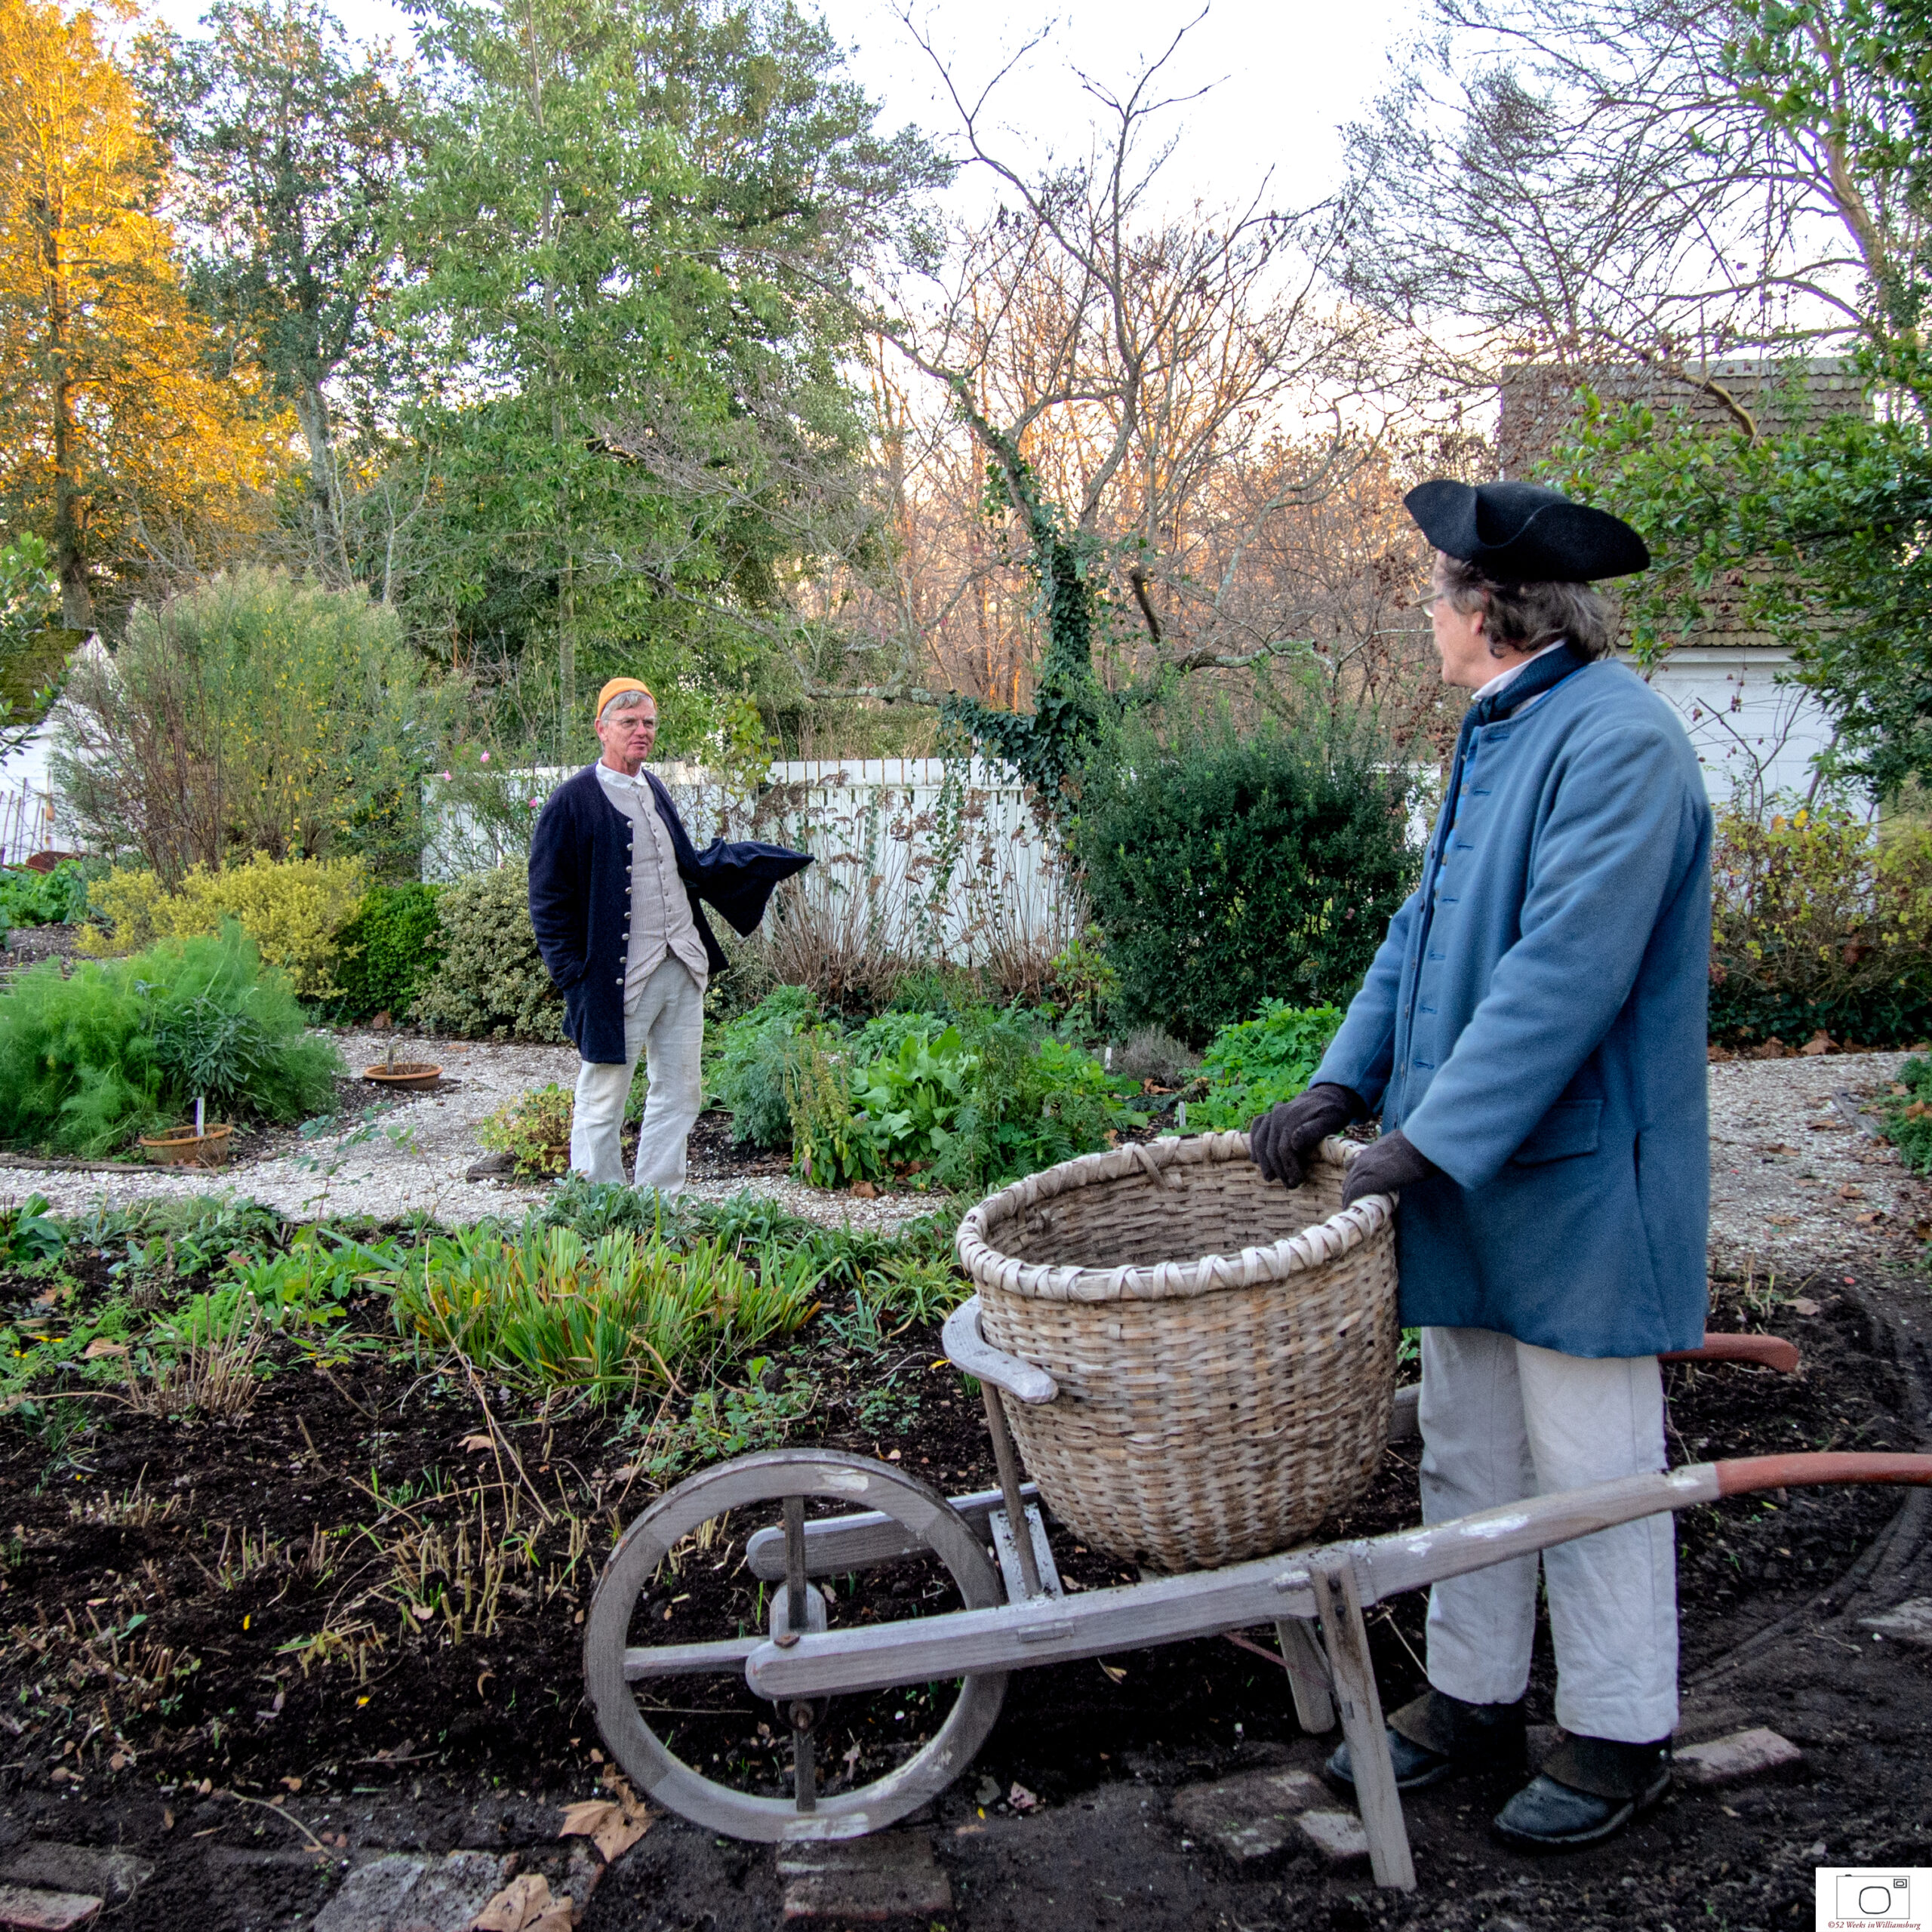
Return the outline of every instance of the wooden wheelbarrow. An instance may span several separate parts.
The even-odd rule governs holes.
[[[1553,1494],[1430,1527],[1066,1595],[1006,1424],[1003,1401],[1052,1401],[1053,1379],[984,1342],[975,1297],[946,1323],[944,1343],[952,1363],[980,1381],[1001,1488],[949,1498],[901,1467],[841,1452],[801,1448],[750,1455],[712,1467],[668,1491],[632,1523],[610,1557],[586,1620],[586,1692],[605,1743],[635,1786],[701,1826],[740,1838],[768,1841],[849,1838],[879,1829],[940,1794],[966,1769],[998,1718],[1010,1672],[1273,1624],[1300,1724],[1313,1734],[1340,1723],[1355,1766],[1356,1797],[1378,1885],[1412,1889],[1414,1872],[1368,1653],[1364,1606],[1635,1519],[1760,1490],[1835,1483],[1932,1484],[1932,1455],[1807,1454],[1702,1463]],[[674,1583],[721,1577],[740,1607],[734,1635],[666,1641],[679,1602],[658,1580],[667,1566]],[[742,1721],[747,1742],[718,1776],[679,1758],[662,1735],[691,1716]],[[1745,1362],[1795,1370],[1796,1349],[1771,1337],[1716,1335],[1666,1360]],[[842,1758],[822,1748],[834,1700],[873,1707]],[[917,1564],[936,1586],[887,1585],[881,1617],[879,1572]],[[1414,1434],[1417,1389],[1398,1392],[1392,1438]]]

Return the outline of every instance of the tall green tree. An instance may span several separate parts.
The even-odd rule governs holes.
[[[1932,12],[1919,0],[1744,0],[1720,65],[1740,109],[1757,116],[1768,139],[1819,155],[1829,201],[1857,269],[1844,303],[1854,361],[1864,377],[1863,410],[1819,422],[1807,406],[1805,364],[1795,360],[1766,404],[1715,432],[1681,410],[1604,407],[1592,396],[1551,464],[1552,479],[1630,518],[1650,540],[1658,567],[1625,589],[1625,612],[1640,654],[1666,651],[1703,617],[1717,591],[1740,598],[1747,621],[1774,632],[1793,649],[1796,681],[1816,694],[1836,728],[1825,771],[1888,796],[1912,780],[1932,784],[1932,368],[1922,330],[1932,275]]]
[[[411,71],[386,45],[350,49],[340,23],[322,0],[214,0],[197,37],[165,33],[146,38],[139,48],[143,88],[175,156],[191,263],[190,291],[271,392],[293,408],[307,448],[307,525],[313,563],[328,581],[345,583],[352,574],[334,386],[346,366],[369,352],[396,257],[384,219],[407,165],[423,105]]]
[[[432,125],[420,183],[398,225],[420,277],[405,299],[417,386],[408,420],[434,470],[433,516],[420,534],[411,592],[456,641],[478,649],[549,645],[558,717],[575,721],[577,690],[618,661],[662,678],[735,684],[758,635],[744,622],[782,609],[783,574],[808,568],[820,525],[850,518],[864,423],[841,361],[857,338],[860,283],[883,254],[918,246],[920,202],[946,168],[915,134],[883,137],[823,24],[786,5],[720,7],[675,0],[512,0],[503,8],[432,0],[420,40],[445,106]]]

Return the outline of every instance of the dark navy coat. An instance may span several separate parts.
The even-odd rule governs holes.
[[[565,1000],[565,1032],[586,1061],[620,1064],[626,1057],[622,999],[628,949],[626,899],[632,878],[632,820],[610,801],[592,764],[565,782],[548,800],[533,835],[529,865],[529,905],[532,925],[546,969]],[[654,774],[645,771],[660,814],[671,835],[678,869],[712,972],[728,962],[706,920],[701,902],[709,903],[741,936],[755,930],[776,884],[812,863],[811,855],[757,841],[715,841],[701,853],[694,849],[668,791]]]
[[[1400,909],[1315,1079],[1353,1088],[1443,1171],[1404,1190],[1397,1224],[1403,1322],[1485,1328],[1579,1357],[1632,1356],[1697,1345],[1706,1315],[1709,1163],[1706,1081],[1711,814],[1697,758],[1672,709],[1623,665],[1603,660],[1573,669],[1526,709],[1466,727],[1420,888]],[[1541,660],[1521,674],[1540,684],[1567,667]]]

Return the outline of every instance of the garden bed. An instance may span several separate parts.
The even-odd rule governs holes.
[[[579,1623],[602,1552],[660,1479],[780,1437],[885,1457],[953,1492],[995,1481],[977,1404],[941,1358],[932,1321],[880,1321],[835,1297],[814,1323],[737,1371],[721,1367],[709,1417],[649,1403],[564,1414],[460,1372],[396,1361],[385,1306],[362,1301],[315,1361],[286,1346],[247,1420],[235,1423],[137,1416],[105,1396],[0,1420],[0,1518],[14,1529],[0,1582],[0,1709],[13,1737],[0,1780],[8,1831],[126,1844],[162,1869],[119,1922],[171,1928],[190,1896],[208,1927],[302,1922],[341,1867],[379,1846],[479,1844],[543,1855],[561,1803],[597,1788],[597,1737],[580,1703]],[[1924,1813],[1932,1681],[1921,1662],[1873,1675],[1857,1631],[1812,1638],[1900,1506],[1896,1491],[1832,1490],[1743,1500],[1678,1518],[1688,1737],[1749,1721],[1773,1723],[1814,1755],[1800,1784],[1675,1802],[1623,1844],[1551,1870],[1496,1852],[1480,1829],[1507,1781],[1452,1786],[1410,1804],[1425,1887],[1395,1922],[1461,1927],[1494,1921],[1449,1884],[1475,1854],[1491,1890],[1534,1875],[1511,1914],[1538,1928],[1610,1920],[1654,1927],[1718,1884],[1795,1885],[1776,1845],[1826,1841],[1833,1855],[1906,1857]],[[1005,1890],[1066,1884],[1072,1858],[1087,1860],[1094,1883],[1058,1923],[1113,1924],[1101,1895],[1145,1900],[1139,1923],[1195,1924],[1186,1905],[1365,1928],[1385,1906],[1305,1860],[1260,1877],[1222,1869],[1167,1821],[1171,1789],[1257,1765],[1314,1762],[1275,1671],[1217,1639],[1017,1675],[995,1737],[938,1809],[967,1927],[1024,1922]],[[1787,1334],[1806,1354],[1800,1377],[1739,1367],[1671,1371],[1673,1457],[1910,1447],[1925,1425],[1907,1364],[1897,1364],[1874,1291],[1817,1272],[1800,1283],[1808,1315],[1755,1283],[1719,1282],[1713,1324]],[[769,1856],[670,1823],[617,1869],[585,1923],[770,1924]],[[734,1699],[693,1695],[676,1743],[693,1759],[780,1761]],[[1386,1701],[1415,1688],[1423,1600],[1412,1595],[1373,1613],[1371,1632]],[[1391,1451],[1370,1494],[1321,1535],[1371,1534],[1414,1520],[1413,1445]],[[668,1636],[715,1635],[732,1585],[697,1569],[665,1594]],[[1804,1670],[1725,1666],[1792,1619]],[[1091,1589],[1130,1578],[1060,1533],[1056,1543],[1070,1583]],[[1731,1924],[1786,1923],[1787,1898],[1750,1892]],[[82,1302],[106,1290],[107,1256],[71,1256]],[[888,1581],[841,1616],[902,1613]],[[1548,1721],[1550,1663],[1540,1639],[1531,1715]],[[1893,1748],[1902,1755],[1882,1788],[1860,1781]]]

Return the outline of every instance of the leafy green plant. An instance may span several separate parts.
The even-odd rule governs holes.
[[[1202,1124],[1213,1129],[1244,1131],[1258,1115],[1304,1091],[1344,1015],[1333,1005],[1300,1009],[1277,1000],[1266,1000],[1257,1018],[1223,1027],[1217,1032],[1202,1059],[1199,1071],[1210,1083],[1198,1116]]]
[[[527,865],[518,863],[470,875],[443,888],[437,903],[444,952],[417,998],[414,1016],[427,1027],[460,1038],[561,1041],[564,1004],[540,958],[529,916]]]
[[[1407,778],[1364,740],[1267,729],[1243,739],[1229,726],[1192,724],[1164,743],[1138,737],[1094,780],[1076,830],[1088,891],[1121,986],[1115,1007],[1124,1024],[1160,1026],[1196,1046],[1270,997],[1299,1004],[1344,1003],[1358,982],[1419,867],[1407,832]]]
[[[50,1204],[45,1197],[35,1192],[15,1206],[0,1211],[0,1266],[12,1268],[58,1260],[66,1248],[66,1232],[49,1213]]]
[[[478,1140],[487,1149],[512,1153],[515,1158],[515,1171],[519,1176],[538,1177],[562,1174],[569,1167],[569,1143],[574,1111],[574,1090],[553,1082],[519,1096],[486,1118],[476,1128]]]
[[[0,1144],[86,1155],[100,1155],[181,1117],[198,1094],[217,1108],[281,1123],[299,1120],[328,1103],[344,1065],[334,1045],[308,1032],[300,1005],[281,974],[263,969],[252,940],[232,924],[218,938],[166,940],[129,960],[82,964],[64,979],[57,961],[29,970],[0,991]]]
[[[1876,1103],[1886,1123],[1886,1132],[1907,1165],[1919,1173],[1932,1173],[1932,1063],[1917,1055],[1906,1061],[1889,1093]]]
[[[851,1101],[872,1122],[874,1142],[887,1161],[896,1166],[931,1163],[945,1150],[978,1066],[978,1057],[968,1051],[957,1027],[948,1026],[929,1040],[922,1028],[906,1029],[895,1047],[862,1063],[852,1078]]]
[[[376,886],[368,892],[335,937],[338,957],[335,977],[341,991],[343,1014],[350,1018],[365,1018],[386,1012],[398,1019],[408,1013],[422,984],[432,974],[441,953],[438,885],[414,882],[398,886]]]
[[[63,861],[44,873],[24,866],[0,869],[0,933],[11,928],[73,923],[84,916],[88,906],[89,885],[88,869],[82,862]]]
[[[983,1189],[1106,1146],[1121,1128],[1144,1124],[1146,1117],[1125,1104],[1130,1088],[1106,1072],[1099,1060],[1078,1048],[1044,1033],[1040,1020],[1018,1012],[1008,1012],[975,1027],[976,1061],[966,1098],[954,1117],[952,1130],[934,1162],[934,1179],[942,1186]]]
[[[783,986],[774,989],[751,1009],[726,1026],[707,1074],[707,1090],[731,1112],[734,1140],[764,1148],[781,1148],[789,1145],[792,1132],[785,1088],[786,1072],[795,1051],[794,1038],[818,1020],[820,1011],[817,997],[805,987]]]
[[[788,1063],[785,1078],[786,1105],[792,1123],[793,1161],[801,1177],[812,1185],[829,1188],[878,1177],[884,1170],[881,1151],[872,1122],[855,1102],[851,1058],[822,1032],[798,1036],[797,1051]]]
[[[700,1355],[740,1354],[800,1326],[816,1308],[809,1291],[786,1281],[766,1281],[721,1241],[701,1239],[681,1249],[654,1235],[613,1231],[589,1243],[569,1228],[528,1224],[515,1241],[487,1226],[432,1238],[398,1281],[393,1306],[398,1328],[458,1352],[480,1369],[538,1390],[577,1389],[600,1401],[629,1391],[668,1388],[685,1365]]]

